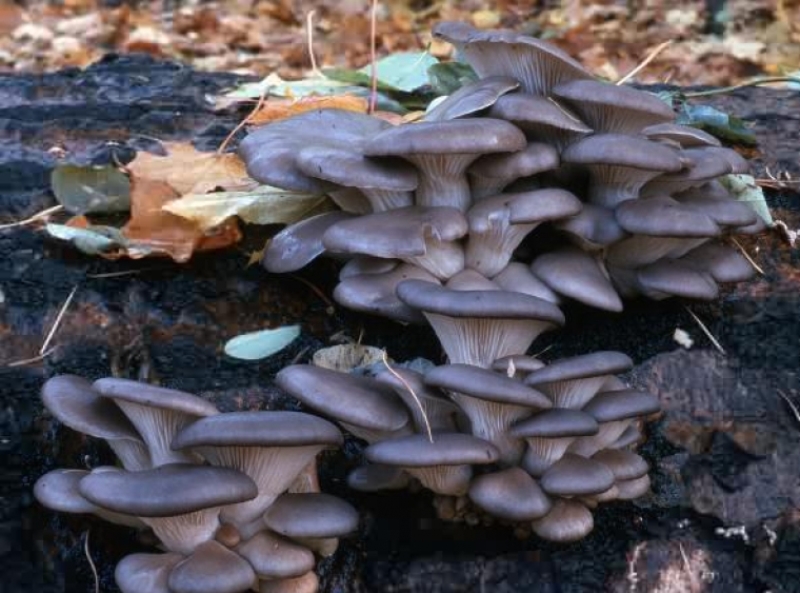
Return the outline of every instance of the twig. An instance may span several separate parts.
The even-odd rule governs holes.
[[[673,40],[667,40],[659,45],[653,50],[652,50],[648,56],[627,74],[615,83],[617,85],[622,85],[632,78],[642,70],[662,52],[673,43]]]
[[[411,395],[418,407],[423,418],[428,436],[429,441],[433,444],[434,440],[432,430],[430,423],[424,408],[421,402],[413,389],[403,377],[393,369],[389,363],[386,350],[382,350],[382,361],[390,373],[401,382]]]
[[[152,267],[150,268],[141,268],[137,269],[95,274],[87,274],[85,277],[89,279],[100,279],[120,277],[130,275],[138,274],[144,272],[161,269],[169,269],[166,267]]]
[[[780,397],[785,401],[790,408],[792,412],[798,423],[800,423],[800,410],[796,404],[792,400],[789,396],[785,394],[782,390],[778,389],[777,392]]]
[[[41,211],[23,220],[15,222],[0,225],[0,230],[1,230],[23,226],[36,222],[62,210],[64,206],[59,204]]]
[[[265,88],[262,92],[254,108],[228,135],[219,146],[216,152],[219,155],[223,154],[228,145],[237,132],[245,126],[250,120],[261,108],[266,100],[268,93],[268,88]]]
[[[52,340],[70,304],[78,289],[79,285],[75,285],[62,306],[40,350],[39,355],[43,356],[48,349],[49,345]]]
[[[94,562],[91,556],[89,548],[89,542],[90,528],[85,532],[84,545],[84,553],[86,558],[88,562],[93,575],[94,581],[94,587],[95,593],[99,593],[100,589],[99,578],[97,570]]]
[[[376,40],[377,34],[377,10],[378,4],[377,0],[372,0],[371,4],[370,23],[370,97],[368,113],[372,114],[375,112],[377,104],[377,89],[378,83],[377,60]]]
[[[686,305],[685,309],[695,321],[711,342],[714,346],[721,354],[726,355],[726,353],[724,349],[720,343],[713,335],[707,327],[697,315]]]
[[[729,93],[734,91],[753,86],[785,82],[791,82],[800,84],[800,77],[786,76],[775,76],[771,77],[759,77],[734,85],[717,89],[711,89],[703,91],[686,92],[682,95],[687,98],[694,98],[710,96]]]
[[[313,76],[323,78],[324,74],[318,69],[313,47],[313,19],[316,13],[316,10],[310,10],[306,16],[306,24],[307,46]]]
[[[20,360],[14,361],[3,366],[11,368],[15,367],[24,366],[38,362],[42,360],[48,356],[55,351],[56,347],[52,347],[43,353],[31,358]]]
[[[297,275],[292,274],[288,276],[302,283],[312,290],[329,308],[335,310],[335,304],[324,294],[325,293],[309,281]]]
[[[734,237],[730,237],[731,241],[735,244],[743,256],[760,275],[765,275],[764,271],[747,252],[741,244]]]

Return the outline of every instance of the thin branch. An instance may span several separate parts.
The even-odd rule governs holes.
[[[377,104],[377,91],[378,83],[377,60],[376,40],[377,34],[377,10],[378,4],[377,0],[372,0],[371,4],[370,23],[370,97],[368,113],[372,114],[375,112]]]
[[[228,145],[237,132],[242,129],[261,108],[266,100],[268,93],[268,88],[265,88],[262,92],[254,108],[228,135],[223,141],[217,149],[216,154],[220,155],[224,153]]]
[[[744,248],[734,237],[730,237],[730,239],[736,246],[739,250],[743,256],[760,275],[765,275],[764,271],[747,252]]]
[[[428,436],[429,441],[433,444],[434,440],[432,430],[428,417],[422,404],[414,390],[402,376],[393,369],[388,360],[387,354],[386,350],[382,350],[382,361],[390,373],[401,382],[411,395],[418,407],[423,418]]]
[[[622,85],[631,79],[648,65],[661,53],[675,41],[673,40],[669,40],[662,43],[652,50],[648,56],[627,74],[615,83],[617,85]]]
[[[714,346],[721,354],[726,355],[726,353],[724,349],[720,343],[713,335],[708,328],[696,314],[687,306],[685,309],[695,321],[711,342]]]
[[[734,85],[717,89],[712,89],[703,91],[687,92],[682,95],[687,98],[694,98],[712,96],[720,94],[726,94],[734,91],[753,86],[786,82],[792,82],[800,85],[800,77],[786,76],[774,76],[770,77],[759,77]]]
[[[51,354],[55,351],[56,347],[52,347],[41,354],[34,357],[20,360],[14,361],[3,366],[5,366],[10,368],[24,366],[35,363],[41,361]]]
[[[39,353],[42,357],[47,350],[64,316],[78,289],[79,285],[75,285],[62,306],[48,334],[44,341]]]
[[[777,392],[780,397],[785,401],[790,408],[796,420],[800,425],[800,410],[797,405],[793,402],[791,398],[778,388]]]
[[[306,25],[307,47],[313,76],[323,78],[324,74],[318,69],[313,47],[313,20],[316,13],[316,10],[311,10],[306,16]]]
[[[95,593],[99,593],[100,589],[99,576],[94,562],[91,555],[89,547],[89,543],[90,529],[85,532],[84,545],[84,553],[86,558],[88,562],[93,575],[94,581],[94,589]]]
[[[0,225],[0,230],[19,227],[34,223],[46,218],[53,214],[63,210],[63,205],[60,204],[41,211],[23,220],[15,222]]]

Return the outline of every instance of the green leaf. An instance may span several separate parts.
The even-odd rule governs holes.
[[[91,166],[59,165],[51,172],[51,188],[58,202],[68,211],[74,214],[126,212],[130,210],[130,182],[127,176],[112,166]]]
[[[245,83],[223,96],[232,99],[247,99],[258,98],[264,95],[287,98],[313,96],[337,95],[352,92],[353,85],[345,83],[326,77],[316,77],[292,81],[287,81],[273,73],[257,83]]]
[[[75,228],[70,226],[50,223],[46,225],[45,230],[50,236],[70,243],[83,253],[90,255],[99,255],[119,247],[125,243],[124,237],[114,227],[100,226],[93,226],[88,229]]]
[[[247,223],[258,224],[288,224],[331,208],[329,199],[322,195],[291,191],[264,185],[249,191],[215,192],[200,194],[188,194],[163,206],[164,210],[181,217],[194,221],[201,229],[206,230],[217,226],[232,216],[237,216]]]
[[[390,55],[377,61],[376,65],[378,83],[387,90],[399,91],[409,93],[414,93],[429,83],[427,71],[431,66],[438,63],[437,59],[428,52],[401,52]],[[367,77],[367,84],[371,78],[372,66],[368,65],[358,71]]]
[[[225,354],[233,358],[252,361],[266,358],[284,349],[300,335],[300,325],[294,325],[258,331],[240,335],[233,338],[226,343],[224,347]]]
[[[747,203],[764,221],[770,227],[774,225],[774,221],[766,201],[762,188],[757,185],[753,176],[738,174],[730,174],[723,177],[718,181],[738,200]]]
[[[708,105],[693,105],[685,103],[676,121],[681,124],[694,126],[707,132],[722,140],[732,143],[753,146],[757,144],[755,135],[744,123],[741,119],[731,116]]]
[[[467,64],[459,62],[446,62],[431,65],[428,69],[427,73],[430,85],[436,95],[449,95],[468,83],[476,81],[478,77],[472,67]]]

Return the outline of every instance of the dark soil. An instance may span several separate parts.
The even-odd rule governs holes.
[[[597,349],[621,349],[637,359],[630,381],[660,394],[665,413],[647,428],[651,437],[642,450],[653,466],[654,495],[638,503],[610,504],[596,512],[596,530],[580,544],[562,546],[515,538],[510,527],[444,523],[435,517],[429,494],[355,495],[343,486],[343,473],[360,459],[357,442],[323,460],[324,489],[353,501],[363,513],[362,530],[321,566],[324,592],[421,592],[772,591],[776,593],[800,592],[800,424],[777,391],[800,403],[799,257],[778,236],[766,235],[745,241],[767,274],[728,291],[718,303],[691,306],[726,349],[726,356],[716,353],[681,303],[632,303],[621,316],[575,307],[567,310],[568,327],[536,343],[534,350],[553,344],[545,359]],[[115,263],[84,257],[31,229],[0,230],[0,363],[35,357],[54,318],[73,286],[80,286],[56,338],[58,349],[43,363],[1,368],[0,447],[4,464],[0,509],[1,592],[93,592],[93,578],[83,550],[86,534],[104,593],[114,592],[113,566],[124,554],[147,547],[129,531],[84,518],[60,516],[38,507],[30,494],[33,481],[53,467],[89,467],[111,460],[109,450],[53,422],[41,409],[37,393],[45,378],[64,371],[94,378],[110,374],[153,381],[208,396],[224,410],[298,407],[273,387],[272,376],[292,359],[304,360],[338,331],[388,349],[394,359],[440,356],[427,329],[405,329],[329,306],[294,276],[273,276],[246,266],[246,248],[202,255],[182,267],[162,261]],[[200,148],[213,149],[238,122],[240,113],[213,114],[205,97],[237,82],[234,76],[194,72],[182,66],[141,57],[111,57],[86,71],[0,77],[0,222],[19,219],[55,204],[48,190],[53,145],[66,149],[70,163],[128,161],[136,150],[153,147],[152,139],[190,139]],[[740,116],[754,127],[762,152],[753,159],[756,175],[763,176],[765,166],[800,176],[800,94],[751,88],[705,101]],[[257,364],[227,360],[220,351],[225,340],[244,331],[296,322],[302,323],[303,337],[280,355]],[[773,191],[768,194],[776,216],[800,228],[799,195]],[[335,269],[324,261],[299,275],[330,295]],[[691,333],[697,345],[690,353],[679,349],[671,337],[676,326]],[[95,275],[124,270],[132,274],[105,279]]]

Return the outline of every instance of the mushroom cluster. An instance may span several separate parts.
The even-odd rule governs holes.
[[[593,528],[590,508],[603,501],[635,498],[648,490],[647,463],[631,450],[640,439],[638,420],[658,410],[657,397],[627,387],[615,376],[633,364],[622,352],[598,352],[546,364],[525,354],[539,334],[565,323],[559,304],[569,298],[603,310],[619,312],[629,297],[714,299],[720,283],[744,280],[754,272],[746,259],[724,241],[729,234],[758,232],[764,225],[754,211],[724,190],[720,177],[747,169],[744,159],[701,130],[675,124],[673,108],[651,93],[598,81],[575,60],[546,42],[514,33],[480,31],[461,23],[445,22],[434,28],[434,36],[453,44],[479,77],[429,109],[422,122],[395,126],[368,115],[332,110],[313,111],[253,130],[242,142],[239,149],[252,178],[285,189],[328,193],[341,209],[293,224],[275,236],[265,252],[264,265],[271,273],[297,270],[322,254],[345,260],[333,295],[342,306],[408,323],[430,323],[449,361],[422,374],[404,368],[363,378],[304,365],[291,366],[278,373],[279,386],[370,444],[364,452],[369,464],[351,473],[350,486],[367,491],[405,486],[412,477],[440,495],[467,496],[477,505],[498,518],[530,522],[539,536],[561,542],[581,538]]]
[[[359,515],[347,502],[319,491],[315,458],[321,450],[341,444],[342,436],[338,428],[326,420],[296,411],[220,413],[214,405],[195,395],[123,379],[105,378],[91,383],[77,376],[61,375],[48,380],[41,393],[46,408],[65,426],[107,442],[123,467],[103,466],[90,470],[58,469],[45,474],[35,483],[34,494],[42,505],[61,512],[93,514],[111,522],[152,532],[164,553],[127,555],[116,567],[115,578],[122,593],[240,593],[251,590],[261,593],[315,593],[318,588],[315,553],[323,557],[335,552],[339,537],[356,530]]]

